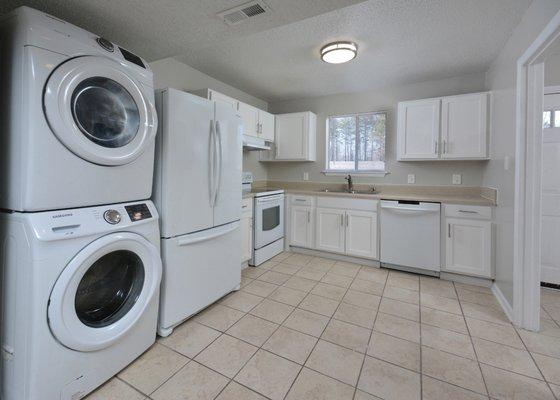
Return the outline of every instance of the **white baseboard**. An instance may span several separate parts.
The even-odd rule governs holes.
[[[541,282],[544,282],[556,284],[560,284],[560,269],[557,267],[549,265],[542,264],[541,267],[541,279],[540,277]]]
[[[491,288],[492,292],[508,318],[512,323],[514,322],[513,313],[513,309],[499,288],[496,283],[494,283]]]

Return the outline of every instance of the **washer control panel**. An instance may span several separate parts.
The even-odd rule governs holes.
[[[113,225],[118,224],[121,220],[121,215],[119,211],[113,209],[109,209],[104,212],[103,216],[106,222]]]

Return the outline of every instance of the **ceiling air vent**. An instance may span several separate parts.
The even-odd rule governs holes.
[[[248,19],[271,11],[270,7],[261,0],[252,1],[231,9],[226,10],[217,14],[226,24],[231,25],[236,25]]]

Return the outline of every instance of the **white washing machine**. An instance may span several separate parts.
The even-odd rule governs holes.
[[[46,14],[27,7],[20,7],[0,20],[0,60],[0,89],[2,93],[0,101],[0,146],[2,153],[0,164],[0,208],[21,211],[42,211],[130,201],[150,198],[151,194],[154,159],[154,142],[157,126],[157,118],[154,106],[153,75],[147,63],[139,57],[107,40]]]
[[[2,375],[0,397],[4,400],[77,400],[96,388],[134,360],[155,342],[160,284],[162,269],[159,248],[158,214],[153,204],[149,201],[59,211],[31,213],[0,213],[0,264],[2,275]]]

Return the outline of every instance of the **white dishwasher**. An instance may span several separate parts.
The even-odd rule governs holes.
[[[381,200],[381,209],[380,260],[383,266],[411,270],[419,270],[425,274],[437,275],[441,268],[440,257],[440,204],[425,202],[398,200]]]

